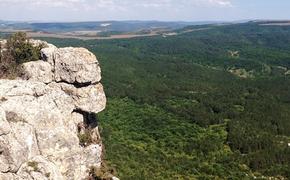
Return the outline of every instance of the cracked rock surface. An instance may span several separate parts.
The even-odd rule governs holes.
[[[105,109],[106,99],[101,82],[101,72],[98,61],[94,55],[86,49],[82,48],[58,48],[48,43],[46,48],[42,49],[42,60],[23,64],[24,72],[23,79],[11,80],[0,80],[0,180],[23,179],[48,179],[59,180],[74,179],[78,180],[88,178],[88,171],[91,166],[100,167],[102,162],[102,146],[101,141],[94,141],[86,146],[81,146],[79,138],[79,126],[86,123],[94,123],[94,125],[87,124],[95,134],[99,136],[98,129],[96,122],[89,121],[84,114],[88,114],[93,115]]]

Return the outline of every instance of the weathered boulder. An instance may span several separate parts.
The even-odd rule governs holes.
[[[29,39],[29,43],[33,45],[31,46],[38,47],[42,47],[43,49],[46,48],[53,48],[57,49],[57,47],[56,46],[45,41],[33,39]]]
[[[96,121],[95,113],[102,111],[106,105],[106,97],[101,82],[101,71],[97,60],[95,56],[87,50],[83,48],[63,48],[59,49],[52,45],[46,43],[46,48],[42,49],[42,60],[23,64],[23,79],[13,80],[0,80],[0,179],[51,179],[55,180],[70,179],[84,179],[88,177],[89,170],[92,166],[100,169],[102,161],[102,146]],[[33,41],[36,45],[43,42],[39,41]],[[90,142],[81,142],[87,140],[88,138]]]
[[[37,81],[45,83],[51,83],[54,79],[54,75],[52,71],[53,70],[51,65],[50,63],[40,60],[38,61],[28,62],[23,64],[22,68],[23,68],[24,75],[23,77],[24,79],[28,79],[32,81]]]
[[[84,87],[78,88],[72,85],[61,83],[60,85],[63,91],[70,95],[73,98],[76,109],[87,112],[92,113],[97,113],[104,110],[106,102],[106,98],[104,93],[99,92],[103,92],[103,88],[102,84],[91,85]]]
[[[4,99],[0,102],[0,123],[1,127],[0,146],[3,152],[0,156],[1,164],[0,172],[9,172],[16,173],[22,164],[28,161],[32,158],[40,154],[54,163],[57,163],[62,173],[66,173],[70,172],[70,177],[85,177],[90,166],[100,166],[102,149],[100,144],[94,145],[96,148],[81,147],[79,143],[77,127],[84,120],[82,115],[73,111],[79,109],[76,105],[75,97],[62,90],[62,86],[56,83],[46,84],[38,82],[18,80],[0,80],[0,98]],[[98,112],[104,108],[106,102],[96,102],[96,104],[102,104],[102,106],[97,106],[101,109],[94,108],[94,111]],[[95,89],[96,96],[99,92],[105,98],[103,91],[96,92],[99,89]],[[78,117],[72,118],[73,115]]]
[[[53,180],[62,179],[64,178],[59,169],[56,165],[47,159],[46,159],[42,156],[36,156],[34,157],[25,163],[21,166],[17,173],[17,176],[23,179],[31,179],[38,180],[51,179]]]
[[[41,50],[41,56],[43,60],[49,63],[54,67],[55,51],[56,53],[57,49],[55,46],[48,44],[48,46],[42,49]]]
[[[65,82],[70,84],[81,85],[85,85],[98,83],[101,79],[101,69],[98,61],[95,55],[84,48],[71,48],[73,47],[65,48],[58,48],[50,46],[42,49],[41,53],[43,60],[48,62],[52,66],[51,69],[54,73],[54,80],[57,82]],[[35,73],[35,77],[39,74]]]
[[[54,61],[55,65],[55,80],[58,82],[66,82],[72,84],[93,84],[99,82],[101,79],[101,72],[98,61],[97,60],[94,54],[93,54],[86,49],[82,48],[73,48],[69,47],[71,48],[62,48],[58,49],[55,53],[55,57]]]
[[[24,122],[12,122],[11,124],[10,122],[11,131],[10,133],[6,135],[2,135],[0,138],[0,147],[2,152],[0,156],[1,164],[0,172],[4,173],[5,172],[9,172],[16,173],[22,164],[28,160],[31,157],[35,156],[39,154],[39,150],[38,149],[34,130],[32,126]]]

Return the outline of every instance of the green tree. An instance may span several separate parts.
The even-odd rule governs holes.
[[[12,78],[12,79],[21,74],[21,64],[26,62],[39,60],[41,57],[40,50],[45,46],[42,44],[36,46],[31,43],[30,44],[29,38],[28,38],[26,33],[22,32],[17,32],[9,37],[5,46],[1,49],[0,58],[0,78]]]
[[[15,61],[17,64],[21,64],[26,62],[39,60],[40,58],[40,51],[42,47],[43,49],[43,45],[37,46],[32,46],[34,45],[30,43],[26,33],[22,32],[17,32],[8,38],[7,43],[7,49],[13,57]]]

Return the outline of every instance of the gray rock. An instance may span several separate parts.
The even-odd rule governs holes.
[[[99,82],[101,79],[101,72],[98,61],[97,60],[94,54],[93,54],[86,49],[82,48],[75,48],[69,47],[71,48],[61,48],[56,51],[55,56],[55,80],[58,82],[66,82],[72,84],[93,84]]]
[[[104,110],[106,105],[106,97],[103,90],[103,86],[101,84],[91,85],[85,87],[77,88],[75,86],[63,83],[60,84],[60,85],[63,91],[67,93],[69,96],[73,98],[76,109],[91,113],[99,113],[99,112]]]
[[[20,178],[19,178],[15,175],[17,174],[11,173],[1,173],[0,171],[0,179],[3,180],[15,180],[13,179],[20,180],[25,180]]]
[[[22,164],[39,155],[50,162],[57,165],[57,169],[66,177],[67,173],[71,177],[78,179],[85,177],[90,166],[94,166],[99,167],[101,162],[102,148],[102,144],[94,144],[86,148],[79,145],[78,132],[77,128],[78,124],[84,121],[84,116],[73,111],[83,106],[92,112],[98,112],[104,109],[106,100],[102,88],[100,84],[82,88],[76,88],[72,85],[68,85],[55,83],[46,84],[38,82],[19,80],[0,80],[0,99],[4,97],[5,101],[0,101],[0,123],[1,127],[0,146],[5,152],[0,155],[1,164],[0,172],[7,172],[16,173]],[[29,177],[36,179],[43,177],[38,172],[29,175],[21,176],[25,179]],[[85,106],[85,102],[92,103],[92,106]],[[68,93],[66,89],[72,89],[72,94]],[[95,98],[94,96],[101,96],[101,98]],[[96,100],[93,104],[91,99]]]
[[[22,122],[11,122],[10,126],[11,126],[12,130],[10,134],[0,136],[0,145],[2,153],[1,152],[0,158],[2,163],[0,168],[1,172],[9,172],[16,173],[22,164],[25,162],[31,157],[38,155],[39,153],[38,149],[35,135],[33,127],[26,123]]]
[[[41,54],[42,60],[47,62],[51,64],[53,67],[54,69],[54,64],[55,54],[57,50],[57,47],[53,46],[55,45],[48,44],[48,46],[47,47],[42,49],[41,52]]]
[[[105,109],[106,103],[106,97],[102,86],[99,82],[101,79],[101,71],[97,60],[95,56],[87,50],[83,48],[63,48],[59,49],[52,45],[46,43],[47,47],[41,50],[42,56],[42,60],[23,64],[23,80],[0,80],[0,179],[40,179],[38,180],[47,179],[59,180],[66,179],[86,179],[90,166],[100,167],[102,162],[102,145],[99,131],[97,126],[89,126],[91,138],[95,140],[86,147],[81,146],[79,138],[80,131],[79,126],[84,126],[86,114],[97,113]],[[44,41],[32,41],[34,45],[38,45]]]
[[[61,173],[59,168],[53,163],[47,159],[46,159],[42,156],[35,156],[35,157],[31,159],[22,165],[17,174],[18,177],[24,179],[39,180],[50,179],[52,180],[65,179],[63,175]]]
[[[52,71],[53,70],[51,64],[47,62],[40,60],[38,61],[34,61],[25,63],[22,65],[23,73],[24,73],[23,78],[26,79],[33,81],[36,81],[46,83],[51,83],[54,79],[54,75]]]
[[[45,41],[33,39],[29,39],[29,43],[30,43],[35,47],[39,47],[39,46],[43,48],[56,48],[56,46],[53,46],[55,45],[49,43]]]
[[[83,86],[85,85],[94,84],[98,83],[101,79],[101,70],[99,66],[98,60],[96,59],[95,55],[90,52],[84,48],[61,48],[59,49],[54,46],[49,46],[41,50],[42,57],[42,61],[25,63],[24,66],[24,76],[29,80],[39,81],[47,83],[52,81],[50,80],[54,80],[57,82],[65,82],[71,84]]]
[[[3,109],[1,107],[0,110],[0,136],[9,134],[11,130],[10,126],[6,119],[6,115]]]

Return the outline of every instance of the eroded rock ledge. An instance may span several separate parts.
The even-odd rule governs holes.
[[[70,179],[83,179],[87,178],[91,167],[100,167],[102,162],[102,144],[100,140],[97,124],[88,124],[96,122],[88,121],[86,114],[93,115],[105,109],[106,99],[101,82],[101,72],[98,61],[94,55],[86,49],[82,48],[58,48],[53,45],[46,43],[47,47],[41,50],[42,55],[42,59],[38,61],[25,63],[23,66],[24,73],[22,79],[12,80],[0,80],[0,180],[23,179],[51,179],[55,180]],[[89,126],[90,134],[94,140],[89,143],[81,143],[79,137],[80,133],[84,133]],[[40,43],[38,40],[33,43]]]

